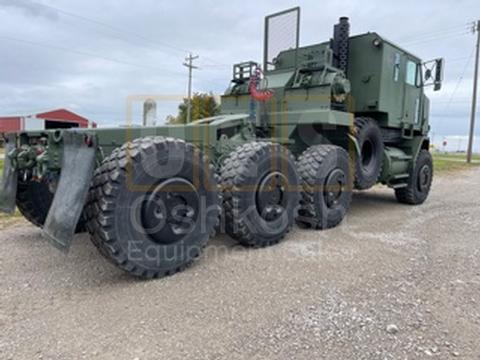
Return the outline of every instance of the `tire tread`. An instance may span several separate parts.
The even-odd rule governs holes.
[[[208,239],[215,234],[213,229],[208,238],[202,243],[198,253],[194,254],[189,261],[172,269],[158,270],[145,269],[132,262],[118,245],[112,227],[114,223],[114,213],[116,198],[121,188],[122,180],[126,180],[128,161],[140,161],[142,156],[148,156],[150,151],[155,148],[161,151],[158,147],[163,146],[166,142],[176,147],[180,151],[196,151],[195,146],[180,139],[150,136],[133,140],[114,150],[94,172],[86,208],[88,233],[90,233],[92,242],[103,256],[113,264],[123,270],[135,276],[147,279],[158,278],[175,274],[184,270],[193,263],[207,243]],[[209,165],[210,176],[214,177],[213,167]]]
[[[297,162],[297,166],[301,179],[302,187],[300,204],[302,212],[302,216],[308,218],[312,221],[308,223],[314,228],[323,230],[335,227],[344,219],[338,219],[335,221],[328,221],[325,223],[317,212],[315,205],[315,188],[317,173],[318,170],[327,157],[330,156],[334,152],[341,151],[348,155],[343,148],[333,145],[316,145],[309,148],[301,154]],[[351,196],[346,207],[350,206]]]

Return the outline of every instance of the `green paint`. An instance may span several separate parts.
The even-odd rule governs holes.
[[[254,63],[239,63],[234,68],[235,77],[223,96],[220,115],[185,125],[168,125],[157,127],[123,127],[107,129],[67,130],[23,133],[18,136],[18,149],[12,156],[19,170],[36,169],[37,175],[42,176],[61,171],[62,145],[62,135],[64,131],[76,131],[95,138],[98,145],[98,155],[99,161],[127,141],[142,137],[156,135],[175,137],[195,144],[204,150],[217,167],[234,148],[253,139],[265,139],[284,144],[297,156],[311,145],[331,143],[341,146],[354,153],[358,150],[353,137],[349,135],[355,116],[366,116],[376,119],[383,129],[399,133],[400,140],[386,148],[384,158],[385,165],[380,181],[392,186],[405,181],[404,175],[412,165],[420,149],[428,146],[429,101],[424,94],[421,71],[422,64],[419,58],[374,33],[349,37],[349,50],[348,67],[346,73],[334,66],[333,52],[329,42],[279,52],[272,70],[265,73],[265,83],[275,96],[267,102],[253,104],[249,92],[249,72]],[[39,146],[45,150],[41,155],[35,156]]]

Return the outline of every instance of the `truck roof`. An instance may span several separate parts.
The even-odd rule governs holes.
[[[348,39],[352,39],[364,37],[376,37],[380,39],[384,42],[398,50],[403,53],[405,53],[411,56],[420,62],[422,59],[411,52],[406,50],[400,46],[375,32],[368,32],[360,34],[351,36]],[[314,47],[329,45],[330,40],[319,43],[303,46],[301,46],[297,49],[305,50],[311,48],[316,48]],[[280,54],[285,53],[289,53],[295,51],[295,49],[287,49],[280,52]]]
[[[421,61],[421,59],[417,56],[411,52],[404,49],[404,48],[389,40],[375,32],[368,32],[366,33],[350,36],[350,40],[351,39],[368,36],[372,36],[377,37],[386,43],[400,51],[406,53],[410,55],[419,61]]]

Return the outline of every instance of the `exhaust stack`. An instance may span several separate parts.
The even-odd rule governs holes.
[[[348,68],[349,41],[350,25],[348,17],[341,17],[338,24],[334,25],[334,31],[333,38],[331,41],[331,48],[333,51],[333,65],[346,73]]]

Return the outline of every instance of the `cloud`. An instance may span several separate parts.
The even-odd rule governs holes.
[[[306,45],[327,40],[331,37],[333,24],[343,15],[350,17],[353,35],[373,30],[410,50],[425,60],[441,56],[446,58],[445,87],[439,92],[427,92],[432,101],[431,108],[433,130],[438,134],[460,134],[468,132],[468,127],[473,61],[466,69],[464,79],[453,93],[459,78],[462,74],[474,43],[472,36],[465,33],[466,23],[478,9],[478,0],[466,0],[451,13],[451,1],[439,0],[434,5],[407,0],[401,2],[374,0],[368,3],[352,0],[331,2],[280,0],[275,1],[232,0],[227,2],[204,0],[195,2],[184,0],[173,1],[143,0],[140,4],[126,0],[85,1],[79,2],[57,0],[53,3],[60,11],[41,5],[40,1],[49,4],[47,0],[0,0],[0,52],[0,115],[29,113],[33,111],[74,105],[76,111],[102,124],[119,124],[125,121],[126,98],[130,95],[139,94],[180,95],[185,94],[187,79],[186,69],[181,65],[189,50],[201,56],[197,63],[201,68],[194,73],[194,89],[221,93],[227,88],[232,72],[232,64],[248,60],[261,61],[263,45],[263,19],[265,15],[300,4],[302,8],[301,44]],[[176,104],[166,102],[158,105],[159,114],[165,115],[176,112]]]
[[[26,15],[36,17],[42,17],[46,18],[50,20],[58,20],[58,14],[55,10],[46,7],[39,3],[34,2],[29,0],[0,0],[0,7],[9,7],[17,9],[21,11]]]

